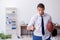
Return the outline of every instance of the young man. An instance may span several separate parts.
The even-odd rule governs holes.
[[[33,30],[34,32],[33,31],[34,36],[33,34],[33,40],[50,40],[50,34],[52,33],[49,33],[53,30],[50,30],[50,32],[48,31],[47,26],[48,22],[52,23],[50,22],[53,22],[51,20],[51,16],[47,15],[49,14],[44,13],[45,8],[44,4],[40,3],[39,3],[37,7],[38,13],[32,17],[27,27],[27,30]]]

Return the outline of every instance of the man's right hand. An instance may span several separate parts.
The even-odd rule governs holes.
[[[34,31],[35,29],[34,25],[33,27],[32,25],[31,30]]]
[[[30,30],[34,31],[35,29],[35,27],[33,26],[31,27],[27,27],[27,30],[30,31]]]

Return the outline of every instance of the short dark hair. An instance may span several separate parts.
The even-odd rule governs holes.
[[[45,7],[43,3],[39,3],[37,7],[38,8],[39,7],[45,9]]]

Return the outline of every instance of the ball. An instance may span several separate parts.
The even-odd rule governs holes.
[[[53,23],[52,22],[48,22],[47,27],[48,31],[51,32],[53,31]]]

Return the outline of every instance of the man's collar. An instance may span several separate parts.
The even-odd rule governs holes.
[[[41,16],[39,13],[38,12],[38,16]],[[42,16],[45,16],[45,12],[44,14]]]

